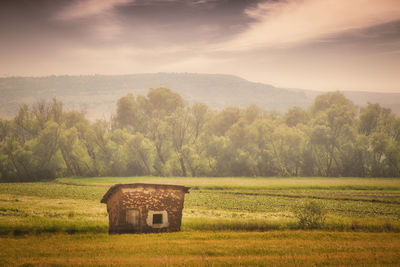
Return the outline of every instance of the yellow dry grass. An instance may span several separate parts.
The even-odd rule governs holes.
[[[400,234],[394,233],[351,233],[300,231],[274,231],[265,233],[225,232],[221,233],[207,232],[186,232],[166,234],[126,235],[89,234],[77,235],[70,235],[60,234],[18,237],[0,237],[0,259],[3,264],[11,266],[20,265],[33,265],[46,266],[50,265],[81,266],[184,266],[240,266],[253,265],[274,266],[314,266],[318,265],[339,266],[347,265],[360,266],[396,265],[400,263]]]

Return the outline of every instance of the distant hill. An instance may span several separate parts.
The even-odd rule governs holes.
[[[189,103],[202,102],[207,104],[214,108],[223,108],[229,106],[235,106],[246,107],[252,104],[268,109],[272,109],[283,112],[293,106],[307,107],[312,104],[315,97],[323,92],[298,89],[278,88],[271,85],[251,82],[236,76],[215,74],[165,73],[157,73],[153,74],[109,75],[75,76],[20,77],[0,78],[0,116],[9,118],[15,115],[20,105],[24,103],[32,104],[42,99],[50,99],[54,97],[63,102],[67,109],[76,109],[85,108],[88,113],[88,117],[92,119],[99,118],[107,118],[115,112],[117,100],[128,93],[146,95],[149,88],[166,87],[178,93]],[[356,104],[361,106],[365,105],[369,102],[382,104],[380,105],[391,108],[395,113],[400,114],[400,93],[343,92],[344,94]]]

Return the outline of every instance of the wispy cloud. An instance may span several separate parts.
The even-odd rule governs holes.
[[[118,15],[114,10],[117,7],[126,4],[132,3],[136,0],[74,0],[55,15],[54,19],[64,22],[71,22],[76,23],[81,19],[90,19],[91,22],[85,26],[90,28],[90,35],[102,41],[112,41],[122,34],[122,26],[119,20]]]
[[[132,0],[100,0],[102,1],[96,0],[75,0],[69,5],[63,9],[56,15],[56,19],[63,20],[70,20],[82,18],[90,16],[103,14],[111,10],[120,5],[123,5],[134,1]]]
[[[288,46],[315,41],[351,30],[369,27],[376,25],[393,21],[400,20],[400,5],[398,0],[350,0],[288,0],[276,2],[264,2],[246,10],[246,14],[257,21],[252,23],[247,30],[237,36],[230,41],[222,45],[220,49],[237,50],[245,50],[257,48],[276,46]]]

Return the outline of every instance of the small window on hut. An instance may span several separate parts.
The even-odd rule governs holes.
[[[164,228],[169,227],[169,224],[168,213],[166,210],[162,211],[153,211],[149,210],[148,213],[146,220],[146,224],[151,227],[154,228]]]
[[[163,214],[153,214],[153,224],[162,224],[163,222]]]

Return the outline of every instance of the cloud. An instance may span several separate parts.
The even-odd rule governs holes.
[[[63,9],[56,15],[56,19],[63,20],[71,20],[83,18],[90,16],[103,14],[113,9],[118,6],[122,5],[127,4],[134,0],[100,0],[102,1],[96,0],[75,0],[69,5]]]
[[[284,1],[271,1],[260,3],[255,7],[248,8],[245,12],[250,17],[257,21],[250,24],[247,30],[238,35],[228,42],[221,45],[219,49],[226,50],[246,50],[267,47],[291,46],[299,44],[317,41],[323,41],[324,38],[347,32],[352,30],[365,28],[380,24],[386,23],[400,19],[400,6],[398,0],[379,0],[374,1],[368,0],[288,0]]]
[[[90,30],[88,34],[96,40],[107,41],[114,41],[121,35],[123,30],[119,18],[118,13],[113,11],[116,7],[134,2],[136,0],[75,0],[65,7],[52,18],[58,21],[72,23],[77,25],[81,24],[81,27]],[[90,19],[82,24],[79,19]]]

